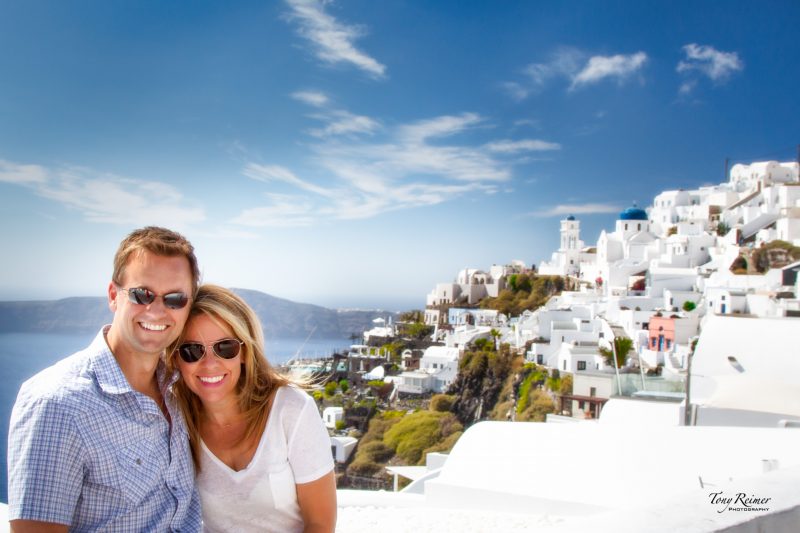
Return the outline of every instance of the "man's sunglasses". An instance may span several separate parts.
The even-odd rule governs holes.
[[[211,345],[215,355],[222,359],[230,360],[239,355],[241,346],[244,345],[242,341],[235,339],[221,339]],[[206,352],[206,345],[198,342],[186,342],[178,346],[177,350],[182,360],[188,363],[194,363],[200,361],[204,356]]]
[[[140,305],[149,305],[153,303],[157,297],[161,297],[166,308],[175,310],[184,308],[189,303],[189,296],[182,292],[177,292],[159,295],[148,289],[139,287],[135,288],[124,288],[120,287],[120,290],[126,291],[130,302]]]

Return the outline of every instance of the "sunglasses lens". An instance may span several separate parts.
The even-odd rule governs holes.
[[[164,305],[168,308],[173,309],[180,309],[186,306],[188,302],[188,297],[186,294],[178,292],[179,293],[170,293],[163,296]]]
[[[131,288],[133,289],[128,289],[129,299],[133,302],[140,305],[148,305],[152,303],[155,299],[156,295],[151,291],[147,289],[143,288]]]
[[[239,341],[232,339],[226,339],[218,342],[213,345],[215,353],[220,357],[224,359],[231,359],[236,357],[239,353],[240,349],[240,345]]]
[[[205,345],[198,343],[184,343],[179,346],[178,351],[181,358],[188,363],[193,363],[199,361],[203,356],[205,352]]]

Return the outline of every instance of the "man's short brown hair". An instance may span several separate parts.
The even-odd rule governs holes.
[[[127,236],[120,244],[114,258],[114,267],[112,277],[112,281],[118,285],[122,284],[126,266],[133,255],[144,251],[148,251],[156,255],[169,257],[180,256],[186,257],[189,263],[192,275],[192,290],[194,295],[198,289],[200,275],[198,263],[194,252],[194,248],[186,238],[178,233],[163,227],[149,226],[134,231]]]

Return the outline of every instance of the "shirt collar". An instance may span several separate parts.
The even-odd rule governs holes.
[[[111,326],[106,324],[100,331],[88,348],[92,359],[92,364],[99,386],[103,392],[110,394],[123,394],[133,392],[132,388],[127,380],[106,341],[106,335]],[[177,371],[170,376],[166,376],[166,366],[163,360],[159,360],[156,370],[156,378],[162,392],[176,381],[178,377]]]

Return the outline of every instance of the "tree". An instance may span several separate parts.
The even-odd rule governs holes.
[[[411,310],[400,313],[398,320],[401,322],[406,322],[411,323],[424,321],[424,315],[423,311],[419,310]]]
[[[348,380],[344,379],[342,379],[339,383],[339,387],[342,391],[343,393],[347,392],[349,388],[349,384]]]
[[[494,346],[496,350],[498,347],[498,340],[501,335],[501,334],[497,329],[493,328],[489,332],[494,341]]]
[[[614,346],[616,353],[617,360],[615,366],[614,361],[614,354],[612,350],[605,348],[600,348],[600,353],[604,356],[606,364],[620,368],[624,366],[627,359],[627,355],[633,346],[633,342],[630,338],[624,337],[616,337],[614,340]]]
[[[491,349],[491,345],[489,340],[485,338],[478,338],[473,341],[473,345],[476,350],[483,351]]]
[[[407,325],[406,331],[409,337],[413,338],[420,339],[428,335],[432,332],[432,327],[428,326],[421,322],[415,322]]]
[[[688,301],[684,302],[682,307],[684,311],[688,312],[692,311],[696,308],[696,304],[692,301],[686,300]]]
[[[730,227],[725,223],[723,222],[719,222],[716,227],[716,232],[718,236],[724,236],[730,231]]]

